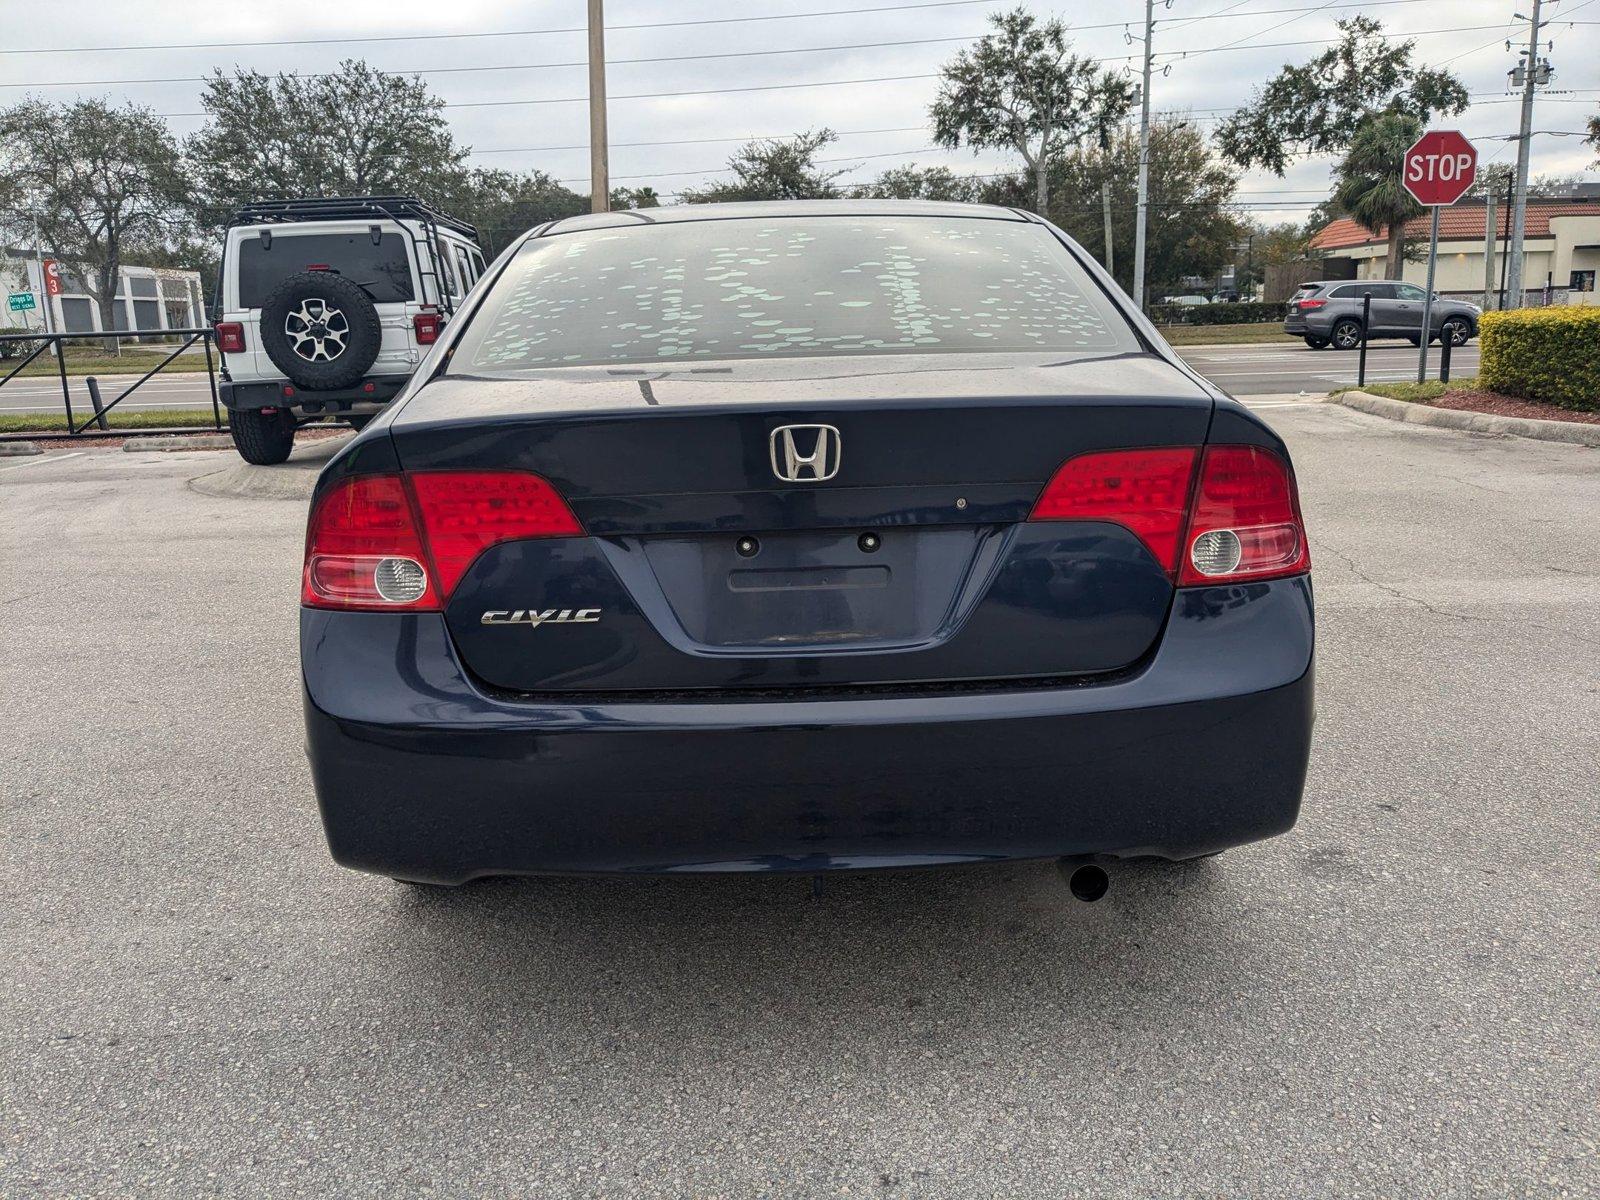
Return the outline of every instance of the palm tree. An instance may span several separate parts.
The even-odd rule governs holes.
[[[1402,185],[1404,154],[1423,132],[1422,122],[1408,114],[1385,110],[1369,116],[1356,131],[1346,153],[1336,170],[1335,206],[1378,237],[1387,232],[1388,243],[1385,278],[1396,279],[1403,277],[1404,224],[1424,211]]]

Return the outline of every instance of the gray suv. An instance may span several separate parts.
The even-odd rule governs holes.
[[[1371,293],[1371,337],[1403,337],[1420,346],[1425,290],[1413,284],[1395,281],[1367,280],[1306,282],[1290,300],[1283,331],[1290,336],[1302,338],[1314,350],[1331,345],[1340,349],[1353,349],[1361,343],[1363,296]],[[1481,308],[1469,303],[1441,298],[1435,293],[1430,317],[1431,333],[1429,340],[1447,336],[1454,345],[1463,345],[1477,334]]]

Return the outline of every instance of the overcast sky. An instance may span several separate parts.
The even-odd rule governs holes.
[[[585,70],[583,33],[539,31],[583,26],[584,0],[342,0],[337,4],[205,4],[184,0],[75,0],[46,4],[0,0],[1,51],[67,48],[65,53],[0,53],[0,104],[31,93],[57,101],[88,94],[150,105],[182,136],[199,127],[196,78],[214,67],[313,73],[355,56],[390,71],[421,71],[445,100],[455,132],[481,165],[544,169],[584,191],[587,180]],[[890,165],[945,163],[958,170],[995,171],[1017,165],[1004,153],[932,150],[925,117],[939,63],[985,29],[985,14],[1012,6],[993,2],[946,4],[771,20],[628,30],[628,24],[823,12],[890,5],[894,0],[755,0],[731,2],[607,0],[612,182],[655,185],[664,195],[716,175],[737,140],[827,125],[845,136],[826,154],[864,180]],[[1512,0],[1379,0],[1363,4],[1310,0],[1177,0],[1159,13],[1154,107],[1212,125],[1286,62],[1305,62],[1333,36],[1335,18],[1364,10],[1397,34],[1416,36],[1419,60],[1458,72],[1475,98],[1459,124],[1474,140],[1517,131],[1517,107],[1507,92],[1505,37],[1527,37]],[[1600,103],[1600,0],[1547,0],[1556,78],[1536,107],[1535,129],[1578,132]],[[1120,21],[1141,22],[1142,0],[1056,1],[1030,6],[1071,23],[1077,51],[1133,72],[1138,46],[1126,43]],[[1242,182],[1240,199],[1265,219],[1298,219],[1327,192],[1329,162],[1298,163],[1284,179],[1253,173]],[[1581,172],[1595,156],[1577,137],[1538,136],[1533,140],[1533,173]],[[435,40],[155,49],[156,44],[421,35],[488,35]],[[1515,161],[1514,145],[1479,139],[1481,161]],[[628,94],[771,87],[804,87],[629,99]],[[798,53],[803,48],[914,41],[920,43]],[[633,146],[628,143],[726,138],[683,145]],[[821,87],[833,81],[910,77]]]

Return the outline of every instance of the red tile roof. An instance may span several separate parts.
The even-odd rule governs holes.
[[[1325,250],[1350,248],[1387,243],[1387,229],[1376,236],[1350,218],[1339,218],[1327,225],[1311,239],[1311,247]],[[1485,233],[1485,208],[1481,205],[1459,205],[1443,209],[1441,214],[1440,235],[1442,240],[1482,240]],[[1525,238],[1551,237],[1549,222],[1551,217],[1565,215],[1600,215],[1600,203],[1571,202],[1541,203],[1533,202],[1528,205],[1525,222]],[[1408,239],[1425,239],[1429,236],[1431,216],[1425,215],[1407,222],[1405,233]],[[1497,234],[1503,238],[1508,232],[1510,215],[1503,204],[1496,209]]]

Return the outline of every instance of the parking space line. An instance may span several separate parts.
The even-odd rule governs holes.
[[[40,457],[26,462],[0,467],[0,472],[49,463],[59,462],[85,454],[87,452],[79,451],[61,455]]]

